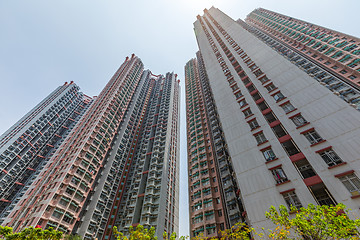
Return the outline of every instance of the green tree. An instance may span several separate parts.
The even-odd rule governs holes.
[[[335,206],[329,206],[325,205],[321,206],[317,205],[309,204],[307,208],[303,207],[299,209],[292,207],[290,211],[296,213],[295,217],[291,218],[287,208],[283,205],[279,206],[279,210],[272,206],[265,216],[278,226],[274,230],[270,231],[269,237],[276,239],[310,239],[314,240],[333,239],[360,239],[358,228],[360,224],[360,219],[353,220],[348,217],[349,210],[347,210],[345,204],[339,204]]]
[[[40,228],[29,227],[22,230],[21,232],[17,233],[13,233],[12,229],[13,228],[0,226],[0,235],[2,239],[9,240],[61,240],[63,236],[63,232],[54,230],[52,228],[46,229],[48,230],[43,230]]]
[[[135,229],[132,227],[130,227],[129,232],[129,237],[127,237],[122,233],[118,231],[116,226],[113,227],[113,231],[115,236],[117,240],[157,240],[157,237],[153,235],[155,235],[155,228],[153,227],[152,226],[149,230],[145,228],[141,225],[139,223]]]
[[[174,231],[170,236],[169,238],[169,234],[165,231],[164,231],[163,236],[163,240],[176,240],[176,234]]]
[[[254,228],[250,227],[243,223],[238,223],[230,229],[219,232],[220,238],[212,237],[211,240],[250,240],[252,236],[258,239],[294,240],[300,239],[311,240],[326,240],[345,239],[360,240],[360,235],[358,229],[360,225],[360,219],[353,220],[348,217],[349,211],[344,204],[339,204],[335,206],[316,206],[310,203],[307,208],[303,207],[299,209],[292,207],[289,214],[288,209],[281,204],[277,210],[273,205],[265,214],[266,218],[270,219],[277,227],[272,230],[268,230],[262,229],[263,233],[258,233]],[[114,233],[118,240],[153,240],[157,239],[154,235],[156,230],[152,227],[149,231],[139,224],[136,229],[130,228],[130,234],[129,238],[118,232],[116,227],[114,227]],[[164,240],[175,240],[177,235],[173,233],[169,238],[168,233],[164,232],[163,237]],[[208,240],[210,239],[201,234],[191,239],[194,240]],[[180,237],[180,240],[188,239],[188,237]]]
[[[82,240],[82,237],[78,235],[74,234],[76,235],[70,234],[68,235],[67,235],[63,238],[66,240]]]
[[[237,239],[246,240],[250,240],[251,238],[250,233],[255,232],[254,228],[252,228],[243,223],[240,222],[236,224],[229,229],[225,229],[225,230],[220,232],[221,238],[219,239],[224,240],[233,240]],[[218,238],[214,238],[212,239],[216,239]]]

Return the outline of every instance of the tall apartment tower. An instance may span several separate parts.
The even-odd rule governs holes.
[[[117,226],[124,231],[132,225],[143,224],[147,227],[155,226],[159,238],[164,230],[171,231],[178,231],[178,176],[179,172],[178,161],[178,124],[179,84],[175,74],[171,73],[155,76],[149,71],[143,71],[143,64],[139,58],[134,55],[126,59],[100,94],[93,102],[35,179],[19,202],[15,205],[10,214],[2,224],[12,226],[16,232],[28,226],[40,225],[43,229],[50,227],[68,233],[79,233],[86,239],[112,239],[112,226]]]
[[[260,8],[251,12],[246,19],[246,23],[252,27],[254,31],[262,32],[302,56],[306,57],[314,66],[303,65],[309,73],[315,74],[319,74],[320,70],[313,68],[318,65],[318,69],[324,68],[329,72],[342,80],[360,88],[360,39],[352,36],[297,19],[264,9]]]
[[[126,116],[123,120],[123,126],[117,133],[116,139],[112,146],[112,150],[107,155],[102,173],[96,181],[96,185],[83,210],[75,231],[86,239],[92,239],[96,236],[100,239],[110,239],[112,235],[112,227],[117,226],[119,231],[127,235],[130,226],[142,225],[147,228],[156,227],[156,236],[161,238],[164,231],[170,232],[178,232],[179,166],[178,158],[179,154],[179,83],[175,74],[171,73],[155,76],[148,70],[143,73],[136,90],[131,105],[127,110]]]
[[[236,180],[233,176],[233,171],[231,160],[218,116],[216,107],[202,57],[200,52],[197,52],[197,59],[193,59],[188,62],[185,67],[187,114],[188,165],[189,173],[189,189],[190,213],[189,211],[191,230],[194,233],[192,237],[203,232],[204,236],[209,237],[218,236],[218,231],[227,229],[238,222],[243,221],[242,216],[243,211]]]
[[[232,209],[237,211],[239,219],[255,227],[274,228],[273,224],[264,215],[271,205],[277,206],[282,205],[300,207],[310,203],[324,205],[343,203],[353,210],[349,217],[360,218],[360,212],[358,208],[360,198],[360,147],[360,117],[358,101],[359,93],[355,78],[351,80],[349,69],[342,75],[318,63],[301,51],[295,51],[287,41],[282,42],[258,28],[241,21],[236,22],[215,7],[204,11],[204,16],[198,16],[194,26],[200,52],[195,59],[188,62],[185,68],[186,81],[189,176],[190,219],[191,237],[202,233],[208,237],[215,233],[211,230],[214,226],[221,229],[221,223],[232,225],[230,214]],[[207,181],[206,168],[211,170],[210,180],[211,194],[206,195],[206,191],[198,193],[197,180],[202,183]],[[226,162],[221,161],[221,155],[217,155],[218,140],[226,151]],[[207,218],[213,207],[215,214],[215,221]],[[221,139],[217,137],[213,127],[219,126]],[[228,192],[226,179],[230,180],[232,190]],[[234,191],[235,206],[230,200]],[[205,154],[200,162],[198,153]],[[200,185],[201,190],[208,187]],[[212,200],[213,206],[207,205]],[[205,139],[205,145],[200,140]],[[215,213],[221,208],[221,213]],[[199,161],[198,168],[195,161]],[[354,71],[351,75],[357,76]],[[213,109],[216,114],[212,116]]]
[[[0,137],[0,166],[1,170],[0,181],[0,221],[2,221],[8,214],[24,193],[33,180],[50,158],[56,149],[64,140],[70,131],[87,108],[92,99],[80,92],[77,85],[72,82],[59,87],[43,100],[39,104],[16,123]]]

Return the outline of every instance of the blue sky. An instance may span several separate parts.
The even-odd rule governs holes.
[[[184,66],[187,61],[195,56],[197,49],[196,41],[193,31],[193,23],[204,8],[209,8],[214,5],[234,19],[243,18],[255,8],[262,7],[355,36],[360,37],[359,18],[355,10],[360,9],[360,1],[356,0],[335,1],[331,0],[304,0],[300,1],[286,0],[133,0],[129,1],[113,0],[100,1],[88,0],[54,0],[50,1],[40,0],[24,1],[18,0],[4,1],[0,2],[0,118],[0,135],[58,86],[67,81],[73,81],[79,85],[84,93],[91,96],[97,95],[123,61],[125,57],[134,53],[142,59],[146,67],[156,74],[172,71],[178,73],[184,91]],[[182,99],[181,160],[180,235],[188,235],[187,182],[186,165],[185,104],[183,94]]]

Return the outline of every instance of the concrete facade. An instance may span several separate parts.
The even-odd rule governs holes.
[[[305,206],[310,203],[317,204],[333,204],[341,202],[353,210],[351,217],[358,218],[360,213],[358,209],[359,168],[360,164],[358,147],[360,127],[359,113],[351,103],[343,100],[323,83],[295,65],[242,26],[216,8],[211,8],[194,23],[196,35],[205,66],[232,161],[246,214],[245,221],[256,227],[273,228],[272,223],[266,219],[264,214],[271,206],[286,205]],[[354,87],[346,85],[355,91]]]

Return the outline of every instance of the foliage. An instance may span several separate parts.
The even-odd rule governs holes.
[[[191,239],[194,240],[236,240],[234,239],[249,240],[253,238],[260,239],[293,240],[301,239],[310,240],[326,240],[345,239],[360,240],[360,235],[358,228],[360,225],[360,219],[353,220],[348,217],[349,213],[344,204],[339,204],[335,206],[316,206],[310,203],[307,208],[303,207],[299,209],[292,207],[289,214],[288,208],[280,204],[278,211],[273,205],[265,215],[269,219],[276,225],[275,229],[266,231],[262,229],[263,233],[258,233],[254,228],[250,227],[243,223],[238,223],[230,229],[219,231],[220,239],[215,237],[211,238],[204,237],[203,233]],[[152,227],[149,231],[139,224],[135,230],[130,227],[130,236],[128,239],[114,227],[114,230],[117,240],[133,240],[137,239],[144,240],[153,240],[157,239],[154,235],[156,230]],[[176,235],[174,232],[168,239],[168,234],[164,231],[163,240],[176,240]],[[180,240],[185,240],[190,237],[180,237]]]
[[[11,235],[13,232],[11,227],[4,226],[0,226],[0,236],[2,239],[9,235]]]
[[[329,239],[360,239],[358,228],[360,224],[360,220],[351,220],[348,216],[349,210],[346,209],[345,205],[341,204],[334,206],[329,206],[325,205],[321,206],[317,205],[309,204],[307,208],[302,207],[299,210],[294,207],[291,208],[291,212],[296,212],[296,215],[292,218],[290,218],[289,213],[286,207],[282,205],[279,208],[279,212],[275,207],[271,207],[269,212],[266,212],[266,217],[278,226],[272,231],[270,231],[269,237],[276,239],[310,239],[314,240]]]
[[[63,238],[66,240],[82,240],[82,237],[78,235],[74,234],[76,235],[74,235],[70,234],[72,235],[67,235]]]
[[[130,232],[129,237],[124,236],[124,234],[118,231],[116,226],[113,227],[114,234],[117,240],[157,240],[157,237],[153,235],[155,235],[155,228],[153,227],[152,226],[149,230],[144,228],[143,226],[139,224],[135,229],[132,227],[130,227],[129,232]]]
[[[225,230],[220,232],[221,238],[221,240],[236,240],[234,239],[250,240],[251,238],[250,233],[255,231],[254,230],[254,229],[248,226],[244,223],[238,222],[240,223],[235,224],[231,229],[225,229]]]
[[[48,230],[43,230],[40,228],[29,227],[22,230],[21,232],[17,233],[13,233],[13,231],[11,227],[6,227],[0,226],[0,236],[2,239],[9,240],[61,240],[63,236],[63,232],[54,230],[52,228],[46,229]]]
[[[168,237],[168,233],[165,231],[163,234],[163,239],[166,240],[176,240],[176,233],[174,232],[169,236],[171,237]]]

